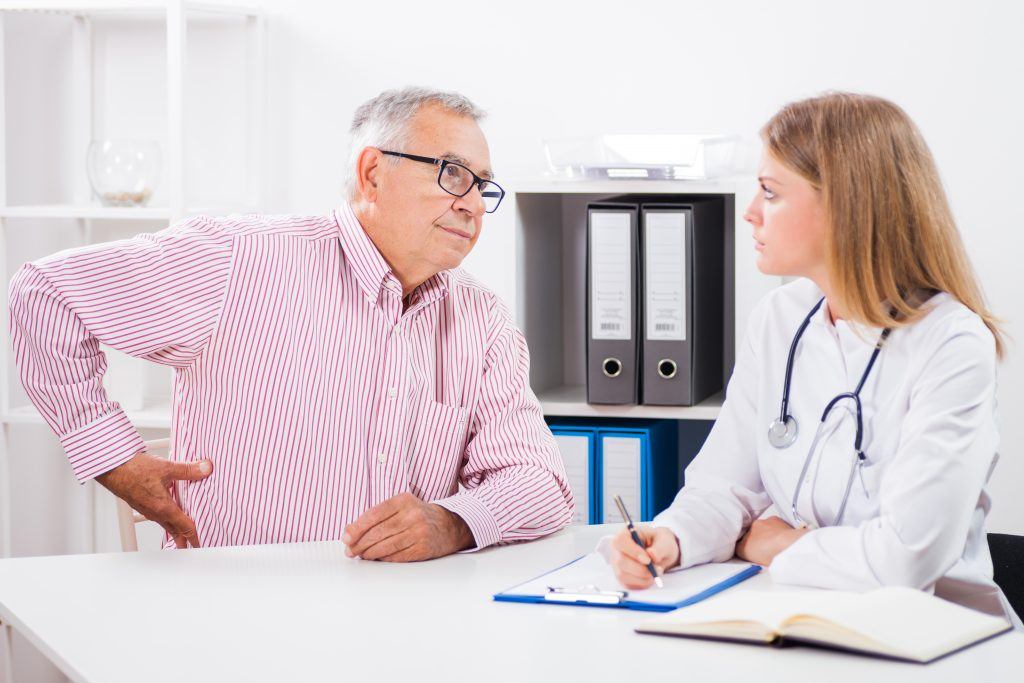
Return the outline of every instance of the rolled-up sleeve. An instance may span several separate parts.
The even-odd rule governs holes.
[[[459,515],[473,532],[477,550],[492,544],[537,538],[551,533],[567,525],[572,517],[574,505],[563,464],[553,437],[543,418],[541,407],[529,384],[529,355],[525,339],[502,304],[493,302],[490,331],[483,368],[484,375],[481,394],[474,415],[460,479],[462,491],[434,502]]]
[[[9,292],[10,326],[15,360],[28,397],[60,440],[77,479],[83,482],[122,464],[143,449],[143,440],[118,403],[109,398],[101,382],[107,367],[101,343],[129,355],[180,368],[192,362],[204,348],[215,326],[229,277],[232,242],[230,236],[203,218],[196,218],[156,233],[140,235],[131,239],[69,250],[23,266],[12,279]]]

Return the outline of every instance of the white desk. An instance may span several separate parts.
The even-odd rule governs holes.
[[[416,564],[387,564],[347,559],[339,542],[17,559],[0,561],[0,613],[73,680],[94,683],[180,681],[498,681],[612,681],[616,682],[813,680],[817,683],[899,681],[1001,681],[1024,669],[1024,636],[1012,632],[926,666],[885,661],[806,648],[778,649],[641,635],[631,629],[650,615],[620,610],[495,603],[491,595],[592,549],[602,527],[580,527],[540,541]],[[732,590],[769,584],[763,574]]]

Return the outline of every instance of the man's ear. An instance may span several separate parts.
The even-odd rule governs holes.
[[[383,156],[377,148],[367,147],[361,151],[356,164],[356,177],[358,194],[364,200],[371,203],[376,202],[378,191],[378,178],[381,167]]]

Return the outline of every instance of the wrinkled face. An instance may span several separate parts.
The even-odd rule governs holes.
[[[371,172],[371,178],[376,184],[375,208],[386,229],[381,237],[385,244],[378,245],[392,265],[407,270],[437,272],[457,267],[479,239],[485,207],[479,190],[475,185],[464,197],[456,197],[442,189],[438,182],[439,166],[409,159],[384,156]],[[387,150],[459,162],[482,178],[491,179],[491,162],[487,142],[478,124],[470,118],[454,114],[434,105],[424,105],[410,123],[408,139],[403,149]]]
[[[762,158],[758,175],[760,190],[746,210],[744,217],[753,227],[753,235],[758,256],[757,265],[761,272],[771,275],[808,277],[820,283],[824,281],[827,272],[826,249],[826,235],[827,223],[821,195],[809,182],[776,159],[766,151]]]

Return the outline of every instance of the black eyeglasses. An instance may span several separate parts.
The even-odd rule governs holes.
[[[464,165],[448,160],[384,150],[380,150],[382,154],[399,157],[428,164],[439,166],[439,172],[437,181],[440,187],[453,196],[462,197],[469,193],[474,186],[478,188],[484,201],[486,213],[492,213],[496,211],[506,193],[498,184],[492,181],[478,176]]]

